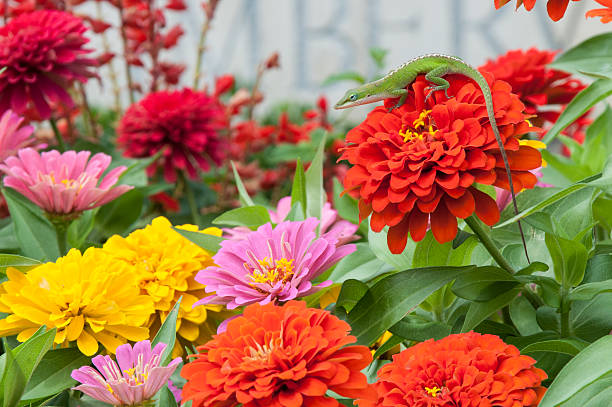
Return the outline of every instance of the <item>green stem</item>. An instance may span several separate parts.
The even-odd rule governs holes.
[[[527,285],[522,288],[521,292],[530,303],[536,309],[543,305],[544,305],[542,299],[535,294],[528,285]]]
[[[60,253],[60,257],[66,255],[68,250],[67,233],[68,228],[69,224],[57,222],[55,222],[54,225],[56,233],[57,241]]]
[[[465,221],[479,239],[489,253],[498,264],[502,268],[511,274],[514,274],[515,272],[513,268],[510,264],[503,256],[480,221],[473,215],[465,219]]]
[[[179,175],[183,185],[184,190],[188,203],[193,221],[195,225],[200,226],[200,218],[199,209],[196,202],[194,192],[185,176],[183,172],[180,172]]]
[[[49,121],[57,141],[59,151],[62,152],[66,151],[66,149],[64,141],[62,136],[57,126],[55,119],[51,118],[50,117]]]
[[[569,296],[569,288],[562,286],[561,291],[561,307],[560,305],[561,317],[560,323],[561,337],[564,338],[569,337],[571,333],[570,324],[570,312],[571,306],[568,298]]]

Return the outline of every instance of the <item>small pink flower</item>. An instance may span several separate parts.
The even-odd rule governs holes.
[[[496,203],[500,211],[501,211],[512,202],[512,199],[510,191],[496,187],[495,186],[496,196]],[[539,180],[543,177],[541,167],[530,171],[539,179],[535,186],[543,188],[554,187],[554,185],[543,182]]]
[[[283,302],[306,296],[330,285],[332,281],[326,281],[314,286],[312,281],[344,257],[356,250],[355,244],[337,245],[338,239],[335,234],[325,234],[317,238],[315,231],[320,222],[315,218],[309,218],[303,221],[284,221],[273,228],[270,223],[264,224],[241,240],[228,239],[221,242],[221,249],[212,257],[216,266],[212,266],[198,272],[195,279],[206,286],[206,292],[216,293],[202,299],[194,304],[224,304],[230,309],[257,302],[263,305],[272,302]]]
[[[49,214],[58,215],[74,214],[103,205],[115,199],[134,187],[126,185],[114,186],[117,182],[120,175],[127,169],[123,166],[116,167],[107,173],[98,186],[102,174],[107,168],[111,161],[111,156],[101,153],[96,153],[89,161],[90,151],[69,151],[62,153],[55,150],[40,153],[30,147],[18,151],[17,156],[9,157],[0,167],[0,171],[5,172],[4,185],[13,188],[25,196]]]
[[[16,154],[19,149],[31,146],[36,149],[43,148],[47,145],[42,144],[35,145],[35,140],[32,136],[35,127],[29,125],[19,128],[24,119],[10,110],[6,110],[0,119],[0,162],[2,162],[8,157]]]
[[[322,208],[320,230],[320,235],[330,234],[337,238],[337,245],[343,245],[359,239],[360,237],[354,233],[358,230],[358,226],[350,222],[340,218],[336,210],[332,208],[330,203],[326,202]],[[291,196],[280,198],[275,211],[269,210],[271,222],[277,224],[285,220],[291,209]],[[235,240],[244,239],[251,231],[248,227],[239,227],[223,229],[228,237]]]
[[[174,359],[166,366],[160,366],[160,358],[167,345],[159,342],[152,350],[150,341],[146,340],[135,343],[134,348],[129,344],[119,345],[116,350],[116,362],[108,356],[99,355],[93,358],[92,361],[97,370],[88,365],[72,371],[71,377],[81,383],[72,390],[78,390],[91,397],[114,406],[134,406],[151,399],[168,381],[170,377],[182,360],[180,357]]]

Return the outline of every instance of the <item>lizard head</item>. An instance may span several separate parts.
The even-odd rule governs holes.
[[[365,84],[365,85],[348,90],[344,95],[334,106],[335,109],[343,109],[378,101],[385,99],[387,96],[377,92],[373,84]]]

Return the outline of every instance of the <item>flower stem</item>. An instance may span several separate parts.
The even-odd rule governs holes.
[[[49,118],[49,121],[55,136],[56,140],[57,140],[58,148],[60,152],[64,152],[66,149],[64,141],[62,136],[57,126],[56,122],[54,118]]]
[[[199,85],[201,74],[201,68],[203,56],[205,49],[205,45],[206,41],[207,33],[210,27],[210,22],[207,16],[206,19],[203,23],[198,44],[196,58],[195,74],[194,75],[193,89],[197,90]]]
[[[481,221],[473,215],[465,219],[465,221],[479,239],[489,253],[498,264],[502,268],[511,274],[514,274],[515,272],[513,268],[510,264],[503,256],[491,238],[489,234],[482,225]]]
[[[560,334],[562,338],[566,338],[570,336],[571,332],[570,323],[570,313],[571,307],[570,302],[568,298],[569,294],[569,288],[562,286],[561,291],[561,300],[560,311],[561,315],[560,322]]]
[[[200,218],[199,209],[196,202],[194,192],[189,183],[183,172],[180,172],[180,178],[183,185],[183,189],[187,199],[193,221],[195,225],[200,226]]]
[[[68,228],[69,224],[65,223],[53,222],[55,228],[58,246],[59,247],[60,257],[66,255],[68,250],[67,233]]]

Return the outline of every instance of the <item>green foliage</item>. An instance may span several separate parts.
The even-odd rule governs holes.
[[[270,217],[267,208],[259,205],[252,205],[254,206],[249,206],[238,208],[225,212],[213,220],[213,224],[232,226],[245,226],[251,228],[256,228],[266,223],[270,222]]]
[[[220,244],[224,239],[221,237],[216,236],[198,232],[185,230],[174,227],[173,228],[175,231],[195,244],[206,250],[211,253],[215,253],[220,249]]]
[[[163,353],[161,354],[160,359],[162,365],[166,365],[170,361],[172,352],[176,339],[176,324],[182,298],[182,296],[175,304],[165,319],[152,342],[152,347],[159,343],[165,343],[167,346]]]

